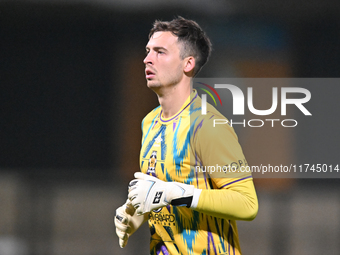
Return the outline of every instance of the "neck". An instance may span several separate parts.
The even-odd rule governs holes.
[[[161,92],[163,93],[157,93],[159,102],[162,108],[162,117],[167,118],[169,118],[175,115],[181,108],[187,99],[190,95],[192,91],[192,85],[190,84],[186,86],[180,86],[180,84],[176,84],[178,85],[165,89],[166,90]]]

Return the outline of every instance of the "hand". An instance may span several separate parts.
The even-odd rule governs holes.
[[[176,206],[185,206],[190,207],[192,202],[195,189],[193,185],[190,185],[177,182],[165,182],[156,178],[152,176],[138,172],[134,174],[136,179],[131,181],[129,185],[129,192],[128,197],[131,201],[131,203],[136,210],[137,215],[140,215],[165,206],[170,204]]]
[[[114,223],[116,227],[116,233],[119,239],[119,244],[121,248],[123,248],[127,245],[128,239],[148,218],[148,215],[144,215],[140,216],[135,214],[135,208],[131,205],[129,200],[127,200],[125,204],[116,210],[116,214],[114,218]]]

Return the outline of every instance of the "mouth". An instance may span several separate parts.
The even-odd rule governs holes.
[[[155,71],[154,73],[151,69],[147,69],[145,70],[146,78],[147,79],[152,79],[155,75]]]

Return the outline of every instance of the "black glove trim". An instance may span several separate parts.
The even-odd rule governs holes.
[[[174,206],[187,206],[185,207],[190,208],[192,203],[193,197],[194,196],[190,196],[188,197],[184,197],[176,199],[173,199],[170,204]]]

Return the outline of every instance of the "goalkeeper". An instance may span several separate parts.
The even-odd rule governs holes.
[[[233,128],[228,125],[213,126],[214,119],[224,118],[214,107],[207,104],[207,115],[201,115],[201,99],[193,88],[193,78],[207,61],[211,51],[211,42],[196,22],[179,17],[169,22],[155,21],[149,35],[149,41],[146,47],[146,56],[144,60],[147,86],[157,94],[160,105],[144,118],[142,124],[142,145],[140,155],[140,172],[136,173],[128,188],[128,198],[125,204],[116,210],[115,223],[120,246],[124,247],[127,243],[128,239],[144,222],[148,221],[151,235],[150,254],[234,254],[241,254],[236,220],[254,220],[258,210],[258,202],[251,174],[245,171],[239,174],[225,173],[211,173],[196,171],[206,166],[231,166],[237,169],[248,165]]]

